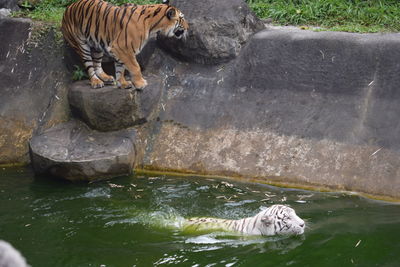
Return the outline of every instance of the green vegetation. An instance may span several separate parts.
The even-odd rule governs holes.
[[[260,18],[271,19],[274,24],[281,25],[291,25],[319,27],[317,30],[327,30],[357,32],[395,32],[400,31],[400,0],[245,0]],[[14,14],[14,16],[21,16],[43,21],[60,24],[65,7],[75,0],[45,0],[39,1],[31,0],[27,0],[22,3],[23,10]],[[162,2],[155,0],[110,0],[108,1],[117,5],[132,2],[139,4],[148,4]]]
[[[74,69],[72,79],[75,81],[83,80],[84,79],[88,79],[88,76],[85,70],[83,70],[80,66],[76,65],[74,65]]]
[[[60,27],[63,14],[66,7],[77,0],[43,0],[39,1],[31,0],[30,1],[26,0],[20,4],[22,11],[16,12],[12,15],[15,17],[27,17],[36,20],[38,20],[55,24]],[[158,1],[144,0],[110,0],[106,2],[108,2],[119,5],[131,2],[138,4],[146,4],[155,3]]]
[[[259,17],[271,19],[275,23],[281,25],[305,25],[321,27],[323,29],[338,31],[361,32],[377,32],[400,31],[400,1],[396,0],[247,0],[248,3]]]
[[[32,19],[37,20],[54,23],[60,26],[65,7],[75,1],[71,0],[43,0],[34,5],[34,1],[24,1],[21,6],[22,10],[13,14],[14,17],[27,17]]]

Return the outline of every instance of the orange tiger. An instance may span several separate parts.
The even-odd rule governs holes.
[[[179,39],[186,37],[189,26],[182,12],[170,5],[168,0],[163,0],[163,4],[146,5],[126,4],[122,6],[117,6],[101,0],[79,0],[66,8],[62,21],[62,31],[65,38],[71,46],[79,54],[88,73],[92,88],[101,88],[105,84],[114,83],[114,77],[106,74],[103,70],[101,64],[104,53],[115,59],[116,80],[119,88],[132,88],[132,83],[124,78],[125,67],[130,72],[134,88],[141,89],[147,85],[147,81],[142,76],[140,67],[135,56],[142,50],[151,34],[159,32],[168,37],[175,37]]]

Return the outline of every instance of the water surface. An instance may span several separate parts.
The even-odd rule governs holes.
[[[260,184],[235,182],[227,180],[190,177],[150,176],[121,177],[108,181],[89,184],[75,184],[38,177],[34,178],[30,169],[0,169],[0,239],[4,239],[20,250],[32,266],[149,266],[168,265],[191,266],[400,266],[400,205],[369,200],[358,196],[341,193],[323,193],[300,190],[283,189]],[[302,237],[245,237],[224,233],[214,233],[202,235],[183,235],[178,228],[183,217],[206,216],[235,219],[255,215],[260,209],[273,204],[286,204],[294,208],[299,216],[307,221],[308,228]]]

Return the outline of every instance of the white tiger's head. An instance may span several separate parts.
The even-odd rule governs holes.
[[[257,224],[259,232],[263,235],[269,236],[276,235],[300,235],[304,233],[305,226],[305,222],[299,217],[298,217],[293,209],[287,206],[281,205],[274,205],[258,213],[254,218],[259,221]]]

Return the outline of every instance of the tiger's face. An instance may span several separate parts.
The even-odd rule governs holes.
[[[165,27],[163,32],[162,32],[165,36],[170,37],[174,37],[178,39],[184,38],[185,39],[186,38],[189,27],[188,23],[185,19],[183,13],[177,9],[173,7],[170,7],[167,12],[166,16],[168,27]]]
[[[305,222],[298,216],[292,208],[282,205],[274,205],[262,211],[255,216],[259,216],[261,223],[259,224],[260,228],[261,235],[300,235],[304,233],[305,226]]]

